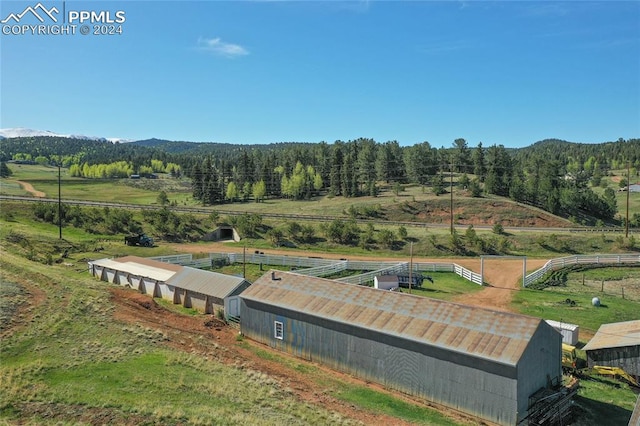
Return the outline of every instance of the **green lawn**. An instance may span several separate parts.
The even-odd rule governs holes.
[[[593,376],[591,379],[583,378],[580,383],[578,395],[574,400],[574,407],[575,419],[572,425],[579,426],[606,425],[627,425],[633,411],[637,398],[636,392],[626,384],[603,377]]]
[[[61,168],[61,198],[70,199],[126,203],[146,205],[156,204],[158,195],[163,190],[167,193],[169,200],[185,206],[191,199],[190,195],[191,191],[188,182],[165,178],[152,180],[146,179],[135,180],[127,179],[87,179],[69,176],[68,169]],[[16,181],[23,181],[31,183],[35,190],[44,192],[47,198],[58,198],[58,167],[35,165],[21,165],[11,164],[10,167],[13,172],[11,179],[1,179],[0,184],[0,193],[8,195],[28,195]]]
[[[152,423],[173,424],[216,424],[220,418],[229,418],[231,424],[349,424],[342,416],[312,405],[300,403],[289,388],[266,375],[235,366],[228,366],[207,358],[170,350],[161,331],[117,322],[112,317],[114,306],[104,285],[87,276],[86,260],[132,254],[144,257],[176,253],[160,240],[155,248],[126,247],[120,235],[95,234],[69,226],[63,228],[63,240],[58,240],[58,226],[34,220],[22,203],[3,203],[0,210],[0,277],[1,319],[5,324],[5,311],[31,297],[18,288],[22,284],[45,294],[44,302],[35,311],[24,311],[25,315],[33,314],[33,320],[0,343],[0,422],[18,423],[25,407],[42,406],[44,412],[75,412],[79,410],[111,410],[117,423],[125,421],[129,416],[142,416]],[[577,324],[584,330],[594,332],[601,324],[639,318],[640,303],[581,283],[582,275],[568,279],[567,286],[514,292],[513,307],[524,314]],[[328,394],[364,410],[386,414],[413,422],[429,424],[450,424],[439,415],[366,388],[328,380],[323,372],[304,362],[282,361],[284,365],[310,377]],[[583,424],[605,424],[607,420],[623,423],[633,404],[634,393],[622,384],[584,381],[577,402]],[[617,249],[611,236],[560,233],[553,237],[547,233],[498,236],[485,232],[479,234],[486,238],[508,238],[514,242],[512,252],[564,256],[572,250],[591,250],[595,252],[612,252]],[[483,289],[449,273],[430,273],[435,283],[425,281],[422,289],[412,289],[412,293],[446,300]],[[438,235],[437,244],[447,245],[447,231],[409,228],[409,238],[417,239],[413,246],[413,256],[431,255],[452,256],[449,250],[434,248],[428,237],[432,232]],[[409,244],[393,251],[382,249],[370,250],[321,242],[308,248],[345,255],[363,254],[408,260]],[[634,271],[607,268],[585,274],[587,280],[620,280],[637,277]],[[109,197],[117,195],[118,189],[129,197],[136,191],[143,191],[148,200],[155,198],[153,190],[97,181],[92,188],[97,191],[103,183]],[[264,273],[268,266],[246,265],[247,278],[253,280]],[[266,240],[245,240],[235,246],[248,245],[257,248],[272,248]],[[57,424],[58,420],[36,415],[25,420],[34,424]],[[29,173],[40,174],[40,180],[58,184],[54,178],[42,176],[53,171],[43,168]],[[218,271],[233,274],[243,274],[244,266],[237,264]],[[80,192],[86,182],[68,179],[68,186]],[[267,349],[259,349],[258,357],[281,359]],[[601,298],[602,306],[597,308],[590,305],[593,295]],[[70,250],[69,259],[60,257],[65,248]],[[300,255],[300,249],[290,249],[291,255]],[[3,187],[13,184],[2,179]],[[253,346],[239,340],[238,345]]]
[[[581,329],[595,332],[601,324],[613,322],[636,320],[640,311],[640,303],[614,296],[602,296],[596,292],[580,292],[560,287],[555,287],[542,290],[533,290],[525,289],[514,293],[513,304],[514,308],[524,314],[557,321],[580,325]],[[601,307],[594,307],[591,302],[594,296],[600,297]],[[575,303],[576,304],[567,303],[567,298]]]
[[[474,293],[482,290],[483,287],[466,280],[454,273],[450,272],[422,272],[423,276],[429,276],[433,279],[433,283],[425,279],[421,288],[412,288],[410,292],[413,294],[431,298],[449,301],[460,295]],[[409,288],[401,288],[402,293],[409,293]]]

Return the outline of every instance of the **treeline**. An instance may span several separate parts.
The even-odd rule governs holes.
[[[16,155],[25,155],[34,160],[38,157],[48,160],[49,164],[60,165],[66,168],[72,165],[85,163],[94,164],[107,164],[119,161],[128,161],[132,163],[135,170],[142,165],[149,165],[152,159],[160,160],[164,162],[170,161],[168,154],[161,150],[139,146],[129,143],[112,143],[108,141],[102,141],[57,137],[38,136],[40,137],[27,137],[3,139],[0,144],[0,161],[7,161],[16,159]]]
[[[457,185],[476,198],[485,194],[495,194],[538,207],[562,216],[585,215],[607,221],[615,218],[617,211],[614,188],[606,188],[601,196],[592,189],[601,186],[612,170],[630,166],[630,176],[624,176],[620,184],[626,184],[627,179],[637,179],[640,162],[640,139],[635,139],[597,144],[580,144],[557,140],[546,140],[522,149],[508,149],[500,145],[470,147],[465,139],[456,139],[450,147],[436,148],[425,142],[403,147],[396,141],[379,143],[371,139],[362,138],[346,142],[297,143],[256,146],[158,141],[141,141],[144,146],[71,140],[76,153],[63,149],[63,139],[43,137],[7,139],[3,142],[0,154],[3,158],[26,154],[56,161],[58,155],[75,165],[82,175],[104,175],[108,171],[89,168],[85,174],[85,164],[113,164],[122,160],[138,171],[155,161],[179,166],[182,172],[192,179],[192,196],[204,204],[213,205],[231,202],[277,198],[308,199],[318,194],[347,197],[376,196],[383,187],[395,188],[404,184],[418,184],[438,195],[447,192],[450,175],[456,174]]]
[[[571,216],[581,213],[606,221],[613,219],[617,212],[615,188],[606,188],[602,196],[593,191],[593,186],[599,186],[614,166],[618,167],[629,161],[632,166],[631,176],[636,176],[640,163],[640,140],[622,141],[605,145],[603,154],[589,155],[594,150],[592,145],[546,142],[522,154],[496,145],[485,148],[481,143],[471,149],[463,138],[455,140],[452,148],[434,148],[427,142],[401,148],[395,141],[380,144],[370,139],[359,139],[355,141],[313,144],[303,149],[298,146],[275,152],[242,150],[234,162],[220,160],[208,155],[204,160],[190,159],[192,166],[184,165],[191,178],[194,198],[210,205],[249,199],[255,192],[255,184],[261,185],[260,197],[254,197],[257,202],[265,197],[307,199],[320,192],[335,196],[353,197],[377,195],[382,185],[418,184],[429,188],[437,195],[447,191],[447,181],[452,173],[458,175],[457,185],[468,190],[470,195],[495,194],[538,207],[558,215]]]
[[[181,176],[181,167],[174,163],[167,163],[166,165],[160,160],[151,159],[150,165],[140,165],[136,170],[132,162],[124,161],[119,161],[107,164],[91,164],[87,163],[79,164],[72,164],[69,168],[69,174],[73,177],[95,178],[99,179],[106,178],[127,178],[134,174],[145,175],[149,175],[155,173],[168,173],[175,177]]]

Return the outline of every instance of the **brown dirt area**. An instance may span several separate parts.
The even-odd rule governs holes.
[[[281,363],[264,359],[255,355],[246,345],[271,350],[266,346],[246,340],[241,346],[237,339],[238,329],[226,325],[211,315],[189,316],[181,315],[162,308],[150,297],[125,288],[111,288],[112,299],[116,306],[114,316],[117,320],[161,331],[165,336],[166,344],[175,349],[215,359],[220,362],[243,369],[248,368],[262,372],[279,381],[281,385],[292,389],[298,399],[307,403],[319,406],[365,424],[407,425],[412,424],[395,418],[362,410],[348,403],[335,398],[304,374],[285,366]],[[458,422],[472,424],[478,423],[466,415],[421,400],[401,395],[393,394],[414,404],[439,410]],[[321,370],[323,375],[330,375],[340,380],[370,387],[381,392],[387,392],[383,387],[357,379],[349,375],[332,370],[321,365],[313,364],[317,368]],[[278,352],[278,358],[293,358],[286,354]],[[296,358],[296,362],[303,363],[307,361]]]
[[[521,288],[523,262],[522,258],[491,258],[484,260],[484,281],[489,285],[481,291],[468,296],[463,295],[456,299],[455,302],[476,306],[505,311],[509,311],[513,292]],[[171,247],[180,252],[192,253],[227,252],[241,253],[243,248],[229,247],[219,242],[213,242],[205,245],[199,244],[175,244]],[[481,272],[481,260],[477,258],[426,258],[414,257],[412,261],[421,262],[455,263],[477,273]],[[270,249],[262,250],[265,254],[313,256],[340,259],[346,255],[310,252],[298,253],[284,250]],[[527,268],[528,272],[542,267],[549,259],[533,259],[527,258]],[[402,261],[397,258],[388,258],[360,256],[347,256],[351,259],[359,260]]]
[[[33,195],[33,196],[41,198],[47,196],[44,192],[36,190],[35,189],[31,183],[20,181],[15,181],[21,185],[23,189]]]
[[[113,315],[116,320],[156,330],[165,336],[163,343],[177,350],[197,355],[239,368],[257,370],[279,381],[282,386],[292,389],[294,394],[300,401],[324,408],[365,424],[406,425],[410,423],[381,414],[366,411],[332,396],[330,391],[317,384],[314,379],[279,362],[267,360],[256,355],[250,348],[272,349],[249,340],[237,341],[238,329],[224,324],[211,315],[185,316],[159,306],[151,297],[126,288],[110,287],[112,300],[116,307]],[[522,259],[485,259],[484,271],[485,279],[491,285],[469,297],[461,296],[457,302],[503,310],[508,310],[512,294],[519,287],[518,278],[522,272]],[[127,425],[138,424],[141,419],[136,417],[126,418],[119,411],[106,408],[86,408],[77,410],[73,407],[25,402],[20,408],[23,413],[53,419],[68,421],[92,422],[101,419]],[[413,404],[437,410],[461,424],[478,424],[478,420],[458,412],[421,399],[397,393],[392,394]],[[338,372],[317,364],[312,364],[323,375],[374,389],[380,392],[388,392],[384,387]],[[27,324],[35,306],[45,303],[43,292],[25,285],[33,298],[18,322],[13,323],[11,333]],[[182,252],[241,252],[242,248],[229,248],[220,243],[210,243],[205,246],[182,244],[175,246]],[[480,260],[463,258],[447,259],[416,258],[415,261],[453,262],[477,272],[480,272]],[[528,269],[541,266],[546,261],[527,259]],[[278,358],[289,358],[298,363],[307,362],[278,351]],[[332,258],[339,258],[340,254],[306,253],[304,255],[315,255]],[[264,250],[270,254],[295,254],[287,251]],[[370,260],[382,260],[373,256]]]

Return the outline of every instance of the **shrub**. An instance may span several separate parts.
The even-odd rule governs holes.
[[[398,229],[398,234],[400,238],[404,240],[405,239],[407,238],[408,234],[406,227],[405,227],[401,225]]]

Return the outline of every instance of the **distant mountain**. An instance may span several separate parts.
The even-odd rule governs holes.
[[[37,137],[41,136],[58,137],[77,139],[101,141],[106,141],[114,143],[118,142],[123,143],[132,141],[132,140],[120,138],[113,138],[97,137],[81,135],[56,133],[48,130],[38,130],[26,128],[7,128],[3,129],[0,129],[0,139],[16,138],[23,137]]]

